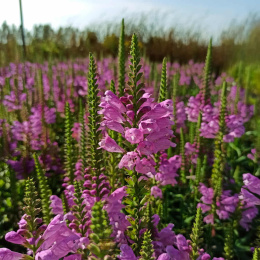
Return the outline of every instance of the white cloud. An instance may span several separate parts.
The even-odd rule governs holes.
[[[124,17],[131,17],[131,13],[146,13],[152,22],[157,12],[163,13],[162,18],[159,22],[166,27],[175,24],[186,27],[190,27],[195,26],[202,29],[205,34],[218,34],[221,30],[229,25],[233,19],[244,19],[249,10],[244,10],[240,4],[235,10],[236,2],[232,1],[225,5],[220,1],[213,4],[211,0],[180,0],[161,0],[159,1],[151,0],[70,0],[22,0],[23,4],[24,22],[26,28],[31,29],[34,24],[44,24],[48,23],[55,27],[71,25],[77,27],[82,28],[91,24],[97,21],[106,21],[108,20],[118,22]],[[0,24],[5,20],[10,24],[14,24],[18,26],[20,24],[19,7],[19,0],[0,0],[3,4],[0,3]],[[252,2],[254,0],[247,0]]]

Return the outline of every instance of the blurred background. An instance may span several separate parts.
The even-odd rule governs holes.
[[[216,1],[202,0],[130,0],[47,0],[43,1],[27,0],[7,0],[0,3],[0,67],[12,62],[19,62],[24,60],[34,62],[41,62],[52,59],[65,60],[88,56],[89,51],[95,52],[96,57],[117,56],[121,19],[125,18],[126,30],[126,45],[130,45],[130,37],[133,32],[138,34],[143,55],[151,61],[161,62],[164,56],[172,62],[186,63],[190,60],[201,61],[205,60],[207,46],[209,39],[213,37],[213,65],[217,74],[225,70],[234,76],[241,70],[250,70],[252,75],[252,82],[260,92],[260,71],[259,67],[260,53],[260,0],[220,0]],[[25,51],[23,47],[20,5],[23,12]]]

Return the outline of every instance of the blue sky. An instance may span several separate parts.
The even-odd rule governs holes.
[[[166,27],[176,24],[185,28],[194,27],[203,31],[204,35],[217,37],[222,30],[228,27],[232,24],[242,22],[247,18],[249,14],[260,14],[260,0],[156,0],[64,0],[23,0],[24,22],[26,28],[31,29],[34,24],[42,24],[48,23],[55,27],[72,25],[81,28],[94,24],[97,21],[110,21],[119,22],[123,17],[127,19],[133,14],[144,13],[151,14],[151,21],[155,13],[161,13],[163,18],[160,23]],[[0,0],[0,25],[4,20],[9,24],[19,25],[19,0]]]

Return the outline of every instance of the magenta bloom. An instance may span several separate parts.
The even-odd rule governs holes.
[[[212,224],[213,226],[214,222],[214,218],[213,214],[211,214],[207,215],[206,217],[204,217],[203,221],[208,224]]]
[[[154,166],[157,164],[151,159],[144,158],[141,160],[136,160],[136,166],[135,170],[139,173],[145,174],[149,177],[153,177],[153,174],[154,176],[156,172]]]
[[[52,209],[52,213],[56,215],[58,214],[62,214],[64,213],[63,210],[62,201],[58,196],[54,195],[50,196],[51,203],[50,206]]]
[[[249,173],[245,173],[244,175],[243,173],[243,180],[245,187],[249,189],[250,191],[259,195],[260,195],[260,179],[257,177],[256,177]]]
[[[142,140],[143,142],[143,138],[144,138],[142,130],[135,128],[131,128],[125,131],[125,136],[126,140],[132,144],[136,144],[141,142]]]
[[[121,252],[120,255],[118,257],[119,259],[124,260],[137,260],[137,258],[134,253],[131,247],[125,244],[124,244],[123,245],[122,244],[120,248]]]
[[[125,154],[122,158],[118,166],[120,169],[124,167],[128,169],[129,170],[133,170],[133,169],[135,166],[137,161],[140,160],[140,159],[137,153],[135,152],[129,152]]]
[[[26,256],[23,254],[19,254],[21,253],[14,252],[6,248],[0,248],[0,259],[7,260],[21,260]]]
[[[206,204],[212,204],[214,195],[214,190],[212,188],[208,188],[202,183],[200,183],[200,187],[199,189],[200,193],[204,196],[201,197],[201,201]]]
[[[106,136],[99,142],[100,148],[102,148],[107,151],[110,152],[123,153],[124,151],[124,149],[119,146],[114,139],[112,139],[107,133]]]
[[[166,253],[164,253],[160,255],[157,260],[171,260],[171,257]]]
[[[198,203],[197,208],[199,208],[200,207],[203,213],[205,213],[211,210],[211,206],[201,203]]]
[[[159,172],[156,175],[156,180],[161,182],[161,185],[165,186],[166,185],[170,184],[173,186],[178,183],[177,182],[175,179],[178,175],[177,172],[181,165],[181,157],[177,155],[172,157],[169,160],[165,159],[162,162],[159,168]]]
[[[15,231],[12,231],[8,232],[5,236],[5,240],[12,243],[17,244],[23,245],[23,244],[27,243],[27,240],[16,232]]]
[[[144,120],[140,122],[139,127],[142,130],[143,134],[150,134],[150,133],[159,131],[160,128],[159,127],[157,124],[157,120],[153,119],[146,119],[148,120]]]
[[[151,189],[151,195],[155,197],[156,199],[158,197],[162,199],[163,194],[162,196],[162,190],[156,186],[153,186]]]

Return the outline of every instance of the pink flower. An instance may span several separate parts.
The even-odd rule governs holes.
[[[202,183],[200,183],[200,187],[199,189],[200,193],[204,196],[201,197],[201,201],[206,204],[212,204],[214,195],[214,190],[212,188],[208,188]]]
[[[128,169],[129,170],[133,170],[134,166],[135,167],[137,160],[141,160],[140,159],[137,153],[135,152],[129,152],[125,154],[122,158],[118,166],[119,168],[120,169],[124,167]]]
[[[15,231],[12,231],[8,232],[5,236],[5,240],[12,243],[17,244],[23,245],[23,244],[27,243],[27,240],[16,232]]]
[[[159,241],[165,246],[174,244],[175,240],[176,242],[176,237],[174,231],[173,233],[172,229],[174,226],[174,224],[168,224],[168,226],[162,229],[159,233]]]
[[[114,139],[112,139],[107,133],[105,137],[105,138],[102,139],[99,143],[100,148],[102,148],[107,151],[110,152],[123,153],[124,151],[124,149],[119,146]]]
[[[144,135],[145,134],[149,134],[153,132],[159,131],[160,128],[159,127],[157,124],[155,119],[148,119],[141,121],[139,124],[139,129],[141,129]]]
[[[73,254],[71,255],[66,257],[65,256],[63,260],[82,260],[82,255],[78,254]]]
[[[125,107],[120,100],[112,91],[108,90],[105,92],[105,96],[100,100],[102,101],[109,104],[118,110],[122,113],[126,112],[126,108]],[[103,103],[102,102],[100,106],[103,107]]]
[[[151,158],[150,160],[146,158],[141,159],[143,160],[137,160],[136,162],[136,166],[135,170],[139,173],[145,174],[150,177],[154,177],[152,176],[156,173],[155,170],[154,165],[155,167],[155,163]]]
[[[78,248],[79,237],[78,236],[74,234],[75,235],[68,235],[64,237],[57,237],[55,243],[49,249],[45,250],[42,251],[36,254],[35,260],[58,260],[66,255],[71,252],[76,252],[76,251]]]
[[[247,188],[252,192],[257,194],[260,195],[260,179],[257,177],[256,177],[249,173],[245,173],[244,175],[243,173],[243,180],[244,184],[246,187]]]
[[[119,110],[110,105],[105,105],[107,106],[103,109],[97,112],[100,114],[103,114],[106,120],[112,120],[119,123],[123,123],[125,120],[125,119],[122,115],[120,111],[119,113]]]
[[[204,217],[203,221],[208,224],[214,224],[214,218],[213,214],[211,214],[207,215],[206,217]]]
[[[120,249],[121,251],[119,256],[117,257],[121,260],[137,260],[137,259],[131,247],[125,244],[124,244],[122,245],[121,245]]]
[[[138,151],[140,155],[146,155],[148,156],[154,153],[155,153],[155,148],[154,143],[147,141],[143,141],[138,144],[137,151]]]
[[[51,202],[50,206],[52,209],[52,213],[56,215],[59,214],[63,214],[63,210],[62,201],[58,196],[54,195],[53,195],[51,196],[50,197]]]
[[[159,168],[160,173],[157,173],[155,178],[156,180],[161,182],[161,185],[166,185],[170,184],[173,186],[178,182],[174,179],[178,176],[177,172],[181,165],[181,157],[177,155],[176,155],[167,160],[168,159],[163,160]]]
[[[125,136],[126,140],[130,142],[131,144],[135,144],[139,143],[144,140],[142,139],[144,138],[142,130],[135,128],[131,128],[125,131]]]
[[[154,185],[151,189],[151,195],[155,197],[156,199],[158,197],[162,199],[163,194],[162,196],[162,191],[159,187],[155,186]]]
[[[160,255],[157,260],[171,260],[171,257],[166,253],[164,253]]]
[[[112,120],[104,120],[101,124],[100,123],[101,127],[105,127],[106,126],[107,128],[120,133],[122,134],[124,133],[124,129],[122,125],[119,123]]]
[[[57,255],[59,251],[62,255],[58,259],[62,257],[67,255],[70,252],[75,250],[76,244],[72,241],[78,241],[80,237],[78,236],[68,228],[65,221],[63,216],[62,215],[58,215],[53,218],[53,219],[49,224],[47,228],[44,232],[41,239],[45,240],[44,241],[37,251],[37,252],[41,252],[40,256],[50,255],[49,254],[49,249],[53,249],[53,253]],[[64,249],[68,253],[64,254]],[[42,251],[47,251],[43,254]],[[49,258],[45,258],[43,259],[47,259]],[[56,250],[57,252],[54,251]]]
[[[0,248],[0,259],[7,260],[22,260],[26,255],[15,252],[12,251],[6,248]]]
[[[207,212],[211,210],[211,206],[201,203],[198,203],[197,208],[199,208],[200,207],[203,213]]]

